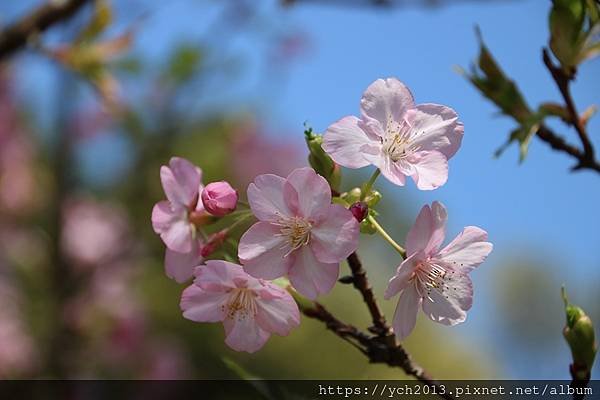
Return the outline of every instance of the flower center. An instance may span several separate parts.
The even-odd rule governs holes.
[[[290,253],[306,245],[310,242],[311,232],[312,226],[310,222],[302,218],[294,216],[290,218],[282,219],[277,223],[281,227],[279,235],[285,237],[290,247]]]
[[[380,140],[383,146],[383,151],[395,162],[399,161],[410,153],[416,150],[412,144],[412,131],[410,125],[405,121],[401,124],[395,121],[389,113],[386,126],[385,137]]]
[[[413,278],[418,283],[419,295],[429,298],[432,302],[431,295],[432,290],[436,290],[441,294],[448,298],[447,292],[452,288],[451,283],[454,271],[446,269],[440,265],[429,261],[423,261],[416,269]]]
[[[248,317],[254,317],[257,312],[257,307],[255,299],[256,295],[252,290],[245,288],[232,289],[228,303],[222,306],[222,309],[227,312],[227,318],[242,320]]]

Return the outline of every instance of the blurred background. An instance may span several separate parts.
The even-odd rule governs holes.
[[[401,188],[377,181],[384,198],[380,208],[385,226],[401,243],[422,205],[439,199],[449,210],[449,240],[468,224],[486,229],[495,247],[487,262],[474,272],[475,301],[466,323],[451,329],[421,318],[405,346],[417,361],[439,379],[569,379],[570,353],[561,333],[565,320],[559,288],[564,283],[573,302],[582,306],[596,323],[600,320],[600,212],[600,180],[595,172],[569,172],[572,161],[534,139],[527,160],[519,166],[516,145],[498,159],[492,157],[513,126],[453,68],[469,66],[477,55],[476,24],[502,66],[517,81],[531,104],[558,99],[558,93],[541,61],[541,47],[547,44],[549,1],[398,1],[389,6],[378,2],[311,0],[286,1],[135,0],[112,3],[112,24],[97,38],[109,67],[84,71],[73,68],[73,40],[89,23],[93,8],[85,8],[67,23],[61,23],[0,66],[0,368],[0,378],[236,378],[233,363],[262,378],[375,379],[404,378],[400,370],[367,363],[365,358],[314,320],[304,319],[288,338],[274,337],[256,354],[237,353],[225,347],[221,324],[197,324],[182,318],[178,303],[183,287],[164,276],[164,245],[151,229],[151,206],[163,198],[158,169],[174,155],[188,158],[204,170],[204,182],[227,179],[243,193],[256,174],[269,172],[282,175],[307,163],[303,136],[304,122],[320,133],[342,116],[359,113],[360,95],[378,77],[397,76],[412,89],[417,102],[435,102],[455,108],[466,127],[462,148],[451,161],[449,183],[434,192],[418,191],[411,183]],[[360,251],[377,294],[381,297],[387,281],[400,261],[394,251],[376,237],[362,237]],[[332,293],[320,300],[339,316],[364,328],[370,320],[356,290],[338,284]],[[572,90],[581,109],[600,100],[600,59],[583,64]],[[0,27],[19,19],[42,1],[25,0],[0,2]],[[344,171],[344,188],[360,184],[372,171]],[[593,141],[599,146],[600,118],[589,121]],[[380,300],[390,319],[395,302]],[[574,135],[560,122],[556,131]]]

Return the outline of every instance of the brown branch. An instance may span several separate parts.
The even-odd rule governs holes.
[[[574,363],[569,366],[571,377],[572,375],[572,380],[569,387],[584,389],[588,386],[591,379],[591,372],[589,367],[585,366],[582,368]],[[573,393],[573,400],[583,400],[585,397],[585,390],[583,394]]]
[[[43,32],[53,25],[57,23],[68,19],[72,16],[84,5],[91,2],[93,0],[68,0],[63,2],[58,2],[46,1],[31,13],[20,20],[0,31],[0,60],[1,60],[11,55],[26,45],[31,36]]]
[[[368,308],[372,318],[373,326],[368,329],[372,332],[381,336],[387,336],[392,334],[391,328],[387,323],[384,315],[378,305],[365,271],[362,266],[362,264],[356,252],[353,252],[347,259],[347,261],[352,273],[352,282],[354,286],[362,295],[364,301]]]
[[[373,336],[361,331],[352,325],[345,323],[339,320],[328,311],[325,307],[320,304],[315,302],[311,308],[301,307],[304,315],[325,323],[327,328],[338,336],[356,347],[368,358],[371,363],[380,363],[395,367],[401,368],[405,373],[428,385],[439,386],[438,382],[433,379],[425,370],[413,361],[401,344],[397,343],[393,334],[385,336],[379,335]],[[449,399],[453,399],[452,395],[447,394],[439,394],[442,398]],[[445,393],[441,389],[438,393]]]
[[[582,151],[577,147],[569,143],[562,137],[553,132],[550,128],[542,124],[536,133],[537,137],[551,146],[555,150],[565,152],[579,161],[573,168],[573,170],[586,169],[590,169],[600,173],[600,162],[594,159],[588,160]]]
[[[570,82],[575,78],[575,72],[568,72],[553,63],[548,51],[545,47],[543,50],[543,62],[551,74],[564,100],[569,116],[568,122],[575,128],[583,148],[583,151],[567,143],[561,138],[554,134],[546,127],[542,127],[538,132],[538,137],[552,145],[552,148],[566,152],[579,160],[574,170],[587,168],[600,172],[600,163],[595,160],[595,151],[587,133],[586,128],[578,113],[570,91]]]

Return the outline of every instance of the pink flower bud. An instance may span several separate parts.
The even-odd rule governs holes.
[[[236,209],[238,198],[238,194],[236,190],[232,188],[228,182],[224,181],[220,181],[218,182],[214,182],[207,185],[202,192],[201,196],[202,202],[207,212],[216,216],[223,216],[230,213]]]
[[[368,207],[366,203],[362,202],[356,202],[349,209],[357,221],[359,222],[363,221],[366,217],[368,213]]]

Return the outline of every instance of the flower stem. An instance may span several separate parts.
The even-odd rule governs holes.
[[[240,212],[241,216],[236,219],[236,221],[231,224],[228,228],[228,230],[232,231],[248,219],[248,218],[253,216],[253,213],[249,210],[245,210]]]
[[[361,200],[365,200],[364,199],[370,192],[374,183],[380,174],[380,170],[376,169],[370,178],[367,182],[363,187],[363,189],[361,193]]]
[[[406,257],[406,250],[395,241],[391,237],[384,229],[375,219],[372,215],[367,217],[368,220],[382,237],[400,254],[403,259],[407,258]]]

